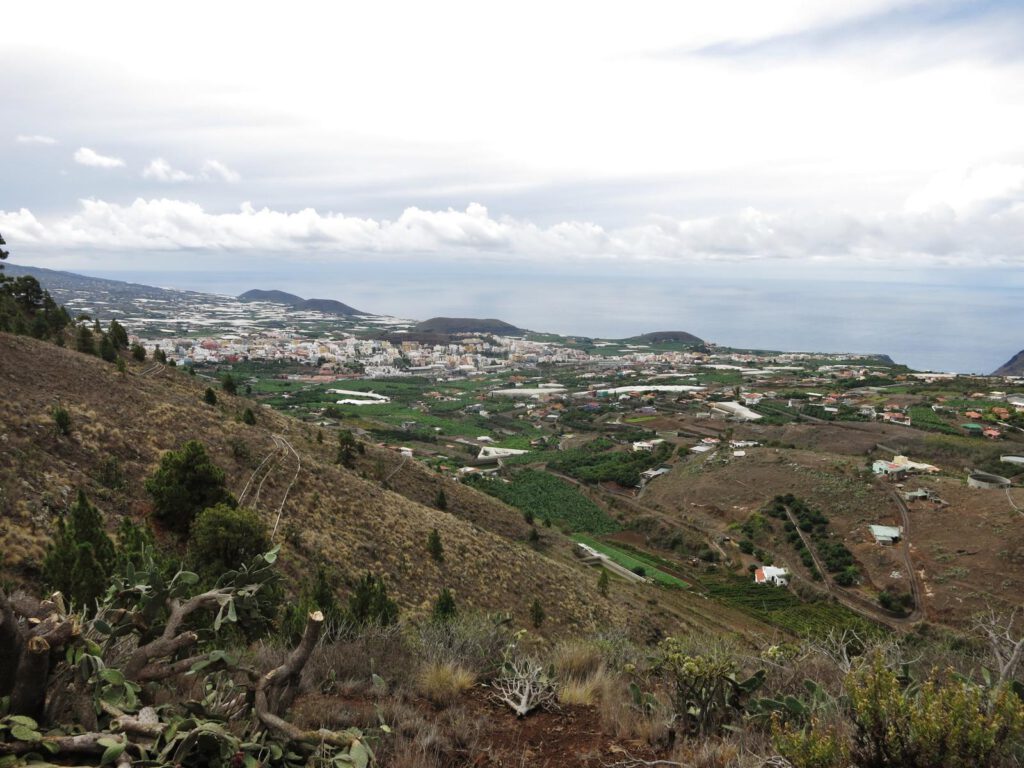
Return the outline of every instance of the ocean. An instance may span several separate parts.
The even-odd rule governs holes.
[[[367,312],[419,319],[442,315],[498,318],[523,328],[563,334],[620,338],[657,330],[683,330],[720,345],[756,349],[881,353],[917,369],[988,374],[1024,347],[1024,279],[1020,269],[944,267],[915,270],[876,265],[870,269],[826,263],[798,264],[783,261],[708,263],[674,266],[659,262],[518,263],[454,259],[438,261],[363,258],[321,263],[261,260],[248,269],[223,269],[223,262],[210,270],[102,270],[81,268],[81,273],[160,286],[234,295],[252,288],[279,289],[303,296],[336,299]]]

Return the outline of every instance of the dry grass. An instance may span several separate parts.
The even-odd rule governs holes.
[[[557,679],[562,680],[580,682],[588,679],[596,675],[603,665],[603,658],[602,651],[595,643],[582,639],[571,639],[558,643],[552,651],[551,660]]]
[[[560,704],[568,705],[594,706],[610,688],[611,683],[608,672],[601,666],[590,675],[584,678],[569,677],[561,680],[558,691],[558,700]]]
[[[476,681],[474,673],[458,664],[450,662],[427,662],[416,677],[416,686],[419,693],[438,706],[449,706],[461,695],[472,688]]]

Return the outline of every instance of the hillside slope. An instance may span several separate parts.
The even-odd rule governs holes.
[[[991,376],[1024,376],[1024,349],[1016,354],[996,370],[992,372]]]
[[[423,333],[442,333],[447,334],[470,333],[488,333],[502,335],[513,335],[522,334],[522,330],[502,320],[490,318],[486,319],[472,318],[436,317],[423,321],[414,327],[414,332]]]
[[[596,593],[597,573],[574,562],[567,538],[544,528],[540,552],[524,543],[528,529],[517,511],[469,488],[441,478],[391,452],[369,446],[352,471],[336,466],[333,434],[319,444],[314,427],[260,408],[256,426],[246,426],[238,417],[250,401],[221,394],[217,407],[201,402],[207,382],[171,368],[133,365],[125,376],[98,359],[30,339],[0,334],[0,381],[6,403],[0,414],[0,509],[6,524],[0,532],[0,551],[5,552],[0,577],[19,582],[35,580],[56,518],[81,487],[104,512],[111,530],[120,516],[146,517],[150,507],[142,482],[153,471],[162,452],[195,438],[206,444],[214,461],[226,471],[231,491],[257,510],[271,527],[282,516],[277,540],[283,543],[282,567],[295,578],[309,572],[310,562],[326,561],[339,576],[338,592],[344,600],[348,587],[367,570],[383,574],[406,616],[425,615],[443,585],[452,590],[460,607],[510,612],[518,625],[526,625],[531,601],[540,600],[547,614],[544,632],[555,633],[627,626],[646,636],[680,628],[676,613],[651,613],[644,588],[616,583],[611,600]],[[57,436],[50,411],[58,403],[71,414],[71,435]],[[427,537],[433,527],[439,530],[447,557],[436,564],[426,553]],[[449,501],[447,513],[424,505],[442,486]],[[737,617],[735,627],[753,633],[758,627]],[[701,626],[701,613],[691,611],[686,626]],[[732,625],[732,617],[717,615],[712,626]],[[381,487],[400,488],[406,496]]]
[[[307,299],[279,290],[272,290],[252,289],[238,296],[239,300],[247,302],[261,301],[284,304],[299,310],[306,310],[341,316],[361,315],[365,313],[341,302],[331,299]]]

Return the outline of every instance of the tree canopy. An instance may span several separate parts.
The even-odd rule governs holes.
[[[221,504],[231,507],[236,506],[236,501],[226,488],[224,472],[212,462],[203,443],[193,440],[185,443],[180,450],[167,452],[162,458],[158,469],[145,483],[145,488],[154,501],[154,515],[165,527],[181,535],[187,535],[195,518],[205,509]]]

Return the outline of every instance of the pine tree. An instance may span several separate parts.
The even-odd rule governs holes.
[[[124,327],[117,322],[116,319],[112,319],[109,324],[107,334],[116,349],[121,350],[128,349],[129,345],[128,335]]]
[[[226,373],[222,378],[221,383],[223,391],[230,395],[236,395],[237,391],[237,383],[233,376],[229,373]]]
[[[105,361],[109,362],[113,362],[118,358],[116,349],[108,334],[102,334],[100,338],[99,353],[100,357]]]
[[[347,468],[351,469],[355,466],[356,448],[357,442],[354,436],[350,430],[339,431],[339,444],[336,462]]]
[[[530,610],[530,618],[532,623],[535,628],[539,628],[547,616],[539,600],[540,599],[535,599],[532,604]]]
[[[382,578],[368,573],[357,584],[355,589],[349,600],[349,615],[352,621],[358,624],[377,623],[384,625],[393,624],[397,618],[397,604],[388,598],[385,584]]]
[[[435,621],[444,622],[451,620],[456,616],[457,612],[456,604],[453,596],[449,588],[443,588],[434,605],[432,613],[432,617]]]
[[[256,419],[255,414],[252,409],[247,407],[244,411],[242,415],[242,420],[244,424],[251,425],[256,425]]]
[[[446,496],[443,489],[439,489],[437,494],[435,498],[434,505],[438,510],[445,511],[447,510],[448,504]]]
[[[602,568],[601,573],[599,577],[597,586],[599,594],[600,594],[604,597],[608,597],[609,593],[609,582],[610,582],[608,574],[606,570]]]
[[[146,357],[146,351],[144,347],[137,343],[136,343],[131,346],[131,354],[134,360],[141,362],[145,361]]]
[[[441,563],[444,559],[444,552],[440,534],[435,527],[429,534],[427,542],[427,549],[431,556],[435,561]]]
[[[76,339],[76,348],[78,352],[89,354],[96,354],[95,345],[92,331],[85,324],[79,326]]]
[[[226,488],[224,472],[211,461],[203,444],[193,440],[185,443],[179,451],[169,451],[163,455],[159,468],[145,483],[145,488],[154,500],[154,515],[169,529],[181,535],[187,534],[194,519],[203,510],[223,503],[233,508],[237,503]]]
[[[85,607],[90,606],[103,592],[107,579],[115,567],[116,556],[113,543],[104,530],[102,517],[98,509],[89,503],[84,493],[80,489],[75,503],[64,517],[58,518],[54,540],[44,560],[43,567],[43,577],[47,584],[65,594],[74,604]]]
[[[204,394],[203,400],[208,404],[212,405],[216,405],[217,401],[217,396],[213,389],[209,387],[207,387]]]

